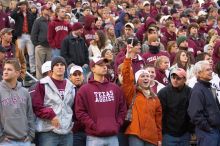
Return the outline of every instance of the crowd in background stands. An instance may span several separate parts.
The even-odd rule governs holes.
[[[155,145],[174,146],[188,146],[191,139],[191,134],[196,133],[197,144],[201,146],[220,146],[220,77],[220,1],[206,0],[201,4],[196,0],[31,0],[10,0],[9,7],[4,7],[0,1],[0,81],[0,137],[0,145],[9,146],[13,140],[13,146],[20,143],[28,146],[33,139],[36,130],[35,144],[41,146],[75,145],[100,146],[151,146]],[[26,70],[39,80],[26,92],[18,81],[23,81],[26,77]],[[125,120],[132,109],[130,123],[125,127]],[[23,112],[16,111],[18,107],[22,107]],[[16,105],[14,110],[8,106]],[[31,94],[32,100],[28,99]],[[19,123],[10,122],[14,120]]]

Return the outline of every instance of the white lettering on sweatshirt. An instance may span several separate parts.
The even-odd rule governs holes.
[[[95,35],[91,34],[86,34],[85,37],[86,40],[95,39]]]
[[[150,62],[156,61],[159,56],[154,56],[147,58],[147,61]]]
[[[95,98],[96,96],[95,102],[109,102],[114,101],[114,95],[112,90],[108,91],[102,92],[94,92]]]
[[[61,30],[68,31],[68,27],[66,26],[56,26],[55,29],[56,32],[61,31]]]

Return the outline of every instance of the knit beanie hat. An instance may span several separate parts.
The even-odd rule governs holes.
[[[58,63],[63,63],[65,66],[66,69],[67,65],[67,64],[64,58],[60,56],[53,58],[51,64],[51,70],[53,70],[53,67]]]
[[[72,31],[75,31],[83,28],[83,25],[81,23],[77,22],[75,23],[74,23],[72,27]]]
[[[148,37],[148,44],[152,44],[150,43],[154,42],[158,40],[158,36],[154,34],[150,35]]]
[[[177,46],[179,47],[181,43],[187,40],[187,37],[185,36],[179,36],[176,40]]]

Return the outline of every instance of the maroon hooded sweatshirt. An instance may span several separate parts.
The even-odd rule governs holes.
[[[63,20],[56,19],[54,20],[53,21],[49,23],[48,30],[48,36],[47,36],[49,44],[51,48],[55,48],[59,49],[61,48],[61,44],[63,40],[67,35],[68,37],[69,32],[71,32],[71,25],[65,21]]]
[[[94,21],[95,23],[95,17],[92,15],[87,15],[89,16],[85,16],[84,19],[84,30],[82,35],[84,38],[88,47],[90,45],[90,41],[94,39],[95,37],[95,32],[94,28],[91,27],[93,26],[91,26]]]
[[[117,135],[119,131],[120,126],[122,125],[127,111],[124,96],[122,91],[116,84],[112,83],[110,83],[107,79],[102,83],[98,82],[93,79],[91,79],[88,83],[82,86],[79,90],[76,96],[75,111],[76,117],[84,126],[85,124],[85,130],[86,134],[93,136],[104,137]]]
[[[171,35],[167,30],[167,28],[162,35],[161,38],[161,40],[160,40],[162,44],[163,44],[165,48],[167,47],[167,43],[170,41],[176,41],[176,33],[173,32]]]
[[[163,56],[167,56],[169,59],[170,56],[167,52],[163,51],[159,51],[158,53],[154,54],[150,52],[148,52],[144,54],[142,55],[144,56],[142,56],[146,64],[150,64],[154,65],[154,63],[158,57]]]
[[[199,51],[203,52],[204,44],[205,46],[205,41],[202,39],[198,37],[197,38],[190,36],[189,36],[187,41],[188,43],[188,48],[192,48],[194,52],[193,51],[194,57],[198,55],[197,52]]]
[[[140,41],[142,42],[144,37],[144,34],[148,29],[150,25],[155,24],[156,26],[156,21],[152,18],[148,17],[144,24],[142,25],[141,26],[138,30],[136,34],[136,36],[139,40]]]

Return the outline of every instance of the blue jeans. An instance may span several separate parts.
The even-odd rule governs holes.
[[[119,146],[118,140],[117,136],[101,137],[87,136],[86,145],[87,146]]]
[[[164,134],[163,136],[162,145],[165,146],[190,146],[190,135],[189,133],[185,133],[185,134],[179,137],[175,137],[168,134]]]
[[[33,43],[32,43],[30,34],[22,34],[17,40],[17,44],[18,48],[22,51],[23,54],[25,54],[25,49],[27,49],[28,57],[29,55],[29,60],[30,72],[32,73],[36,71],[35,55],[35,51]]]
[[[31,146],[31,142],[21,142],[11,141],[9,142],[2,142],[1,141],[0,146]]]
[[[56,57],[60,56],[61,53],[60,52],[61,50],[57,48],[53,48],[52,51],[52,59]]]
[[[74,133],[73,136],[73,146],[86,146],[86,134],[83,132],[76,132],[78,133]]]
[[[128,136],[129,146],[155,146],[155,145],[143,140],[142,140],[136,136],[132,135],[130,135]]]
[[[118,136],[119,146],[128,146],[129,145],[128,142],[128,136],[123,133],[119,133]]]
[[[39,146],[73,146],[73,142],[72,133],[66,134],[64,135],[58,134],[51,132],[42,132],[38,134],[38,138]]]
[[[209,132],[204,131],[199,129],[200,128],[196,128],[195,132],[197,137],[197,145],[200,146],[220,146],[220,131],[217,129],[213,129]]]

